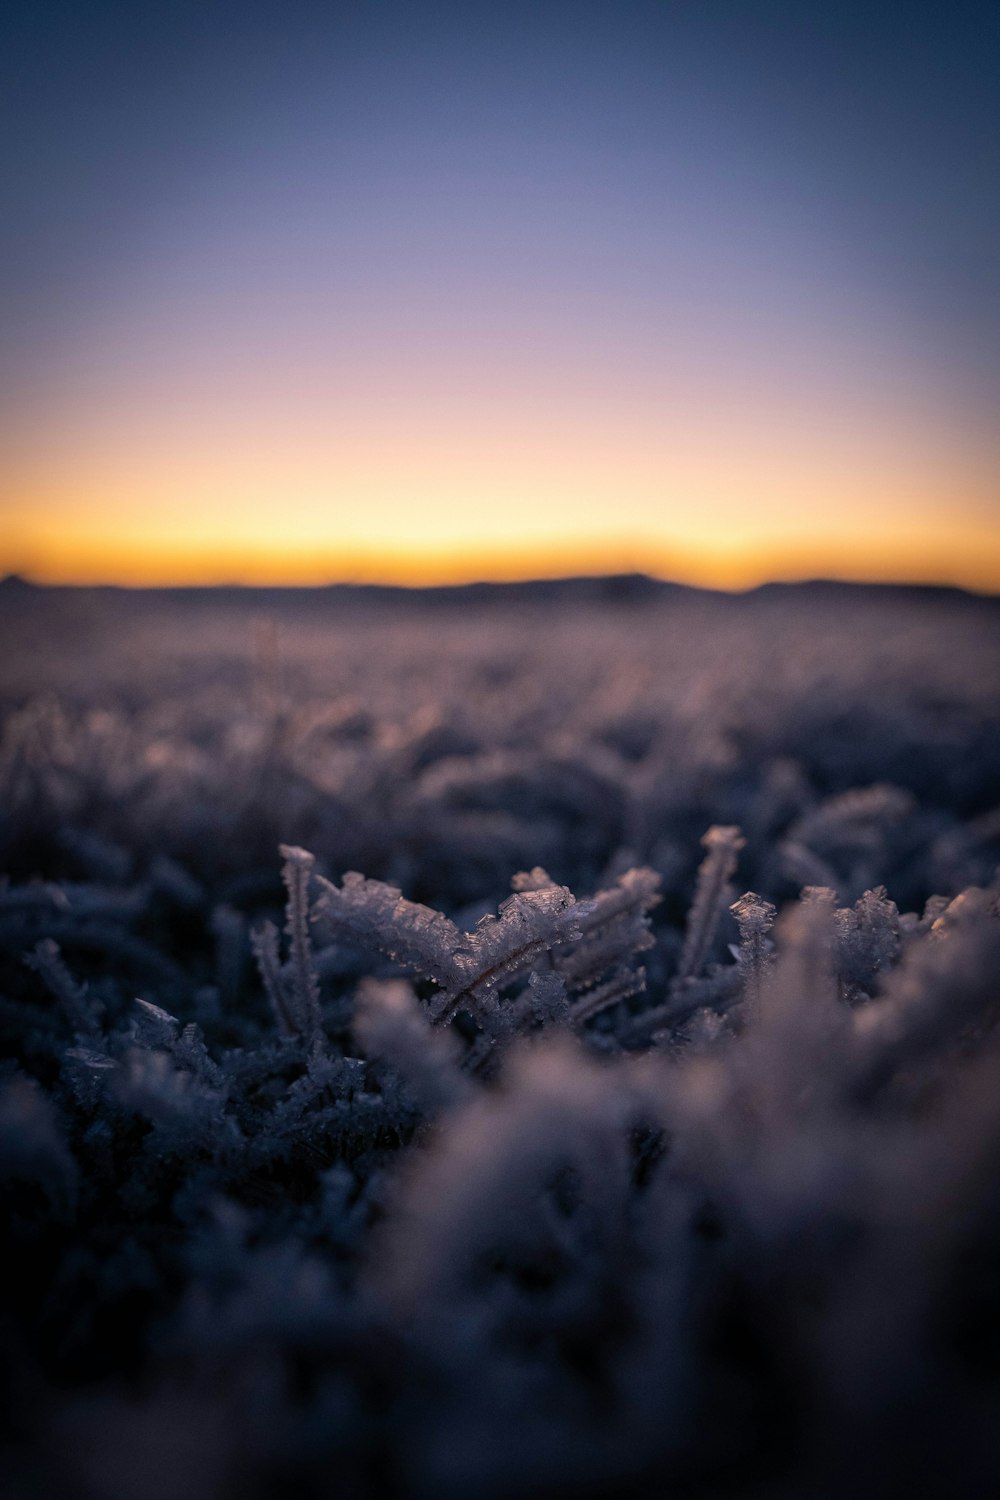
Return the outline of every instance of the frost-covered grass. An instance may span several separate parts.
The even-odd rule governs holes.
[[[805,1496],[996,1495],[1000,1467],[1000,607],[960,596],[803,589],[737,599],[625,589],[617,600],[526,593],[483,602],[351,597],[53,595],[0,587],[0,1027],[0,1143],[5,1492],[29,1500],[260,1500],[272,1496]]]

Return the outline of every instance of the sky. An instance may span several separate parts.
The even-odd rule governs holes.
[[[942,582],[1000,591],[1000,7],[992,4],[745,0],[271,3],[8,0],[0,28],[0,568],[49,582],[431,582],[639,569],[688,582],[740,589],[770,578],[821,576]]]

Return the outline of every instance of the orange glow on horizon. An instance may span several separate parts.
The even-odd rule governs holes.
[[[462,385],[458,350],[453,365],[428,357],[424,367],[316,371],[313,381],[283,383],[252,360],[245,375],[181,371],[131,381],[122,367],[88,385],[76,375],[52,406],[25,398],[2,434],[4,488],[0,498],[0,569],[51,583],[146,585],[318,585],[351,580],[412,586],[636,571],[695,585],[736,590],[769,581],[819,577],[958,585],[984,592],[1000,591],[1000,537],[996,525],[997,459],[993,439],[922,394],[851,389],[837,401],[822,381],[799,386],[763,360],[753,379],[745,368],[725,368],[702,383],[687,369],[637,370],[615,382],[535,364],[515,379],[514,362]]]
[[[637,402],[602,411],[599,399],[538,411],[529,400],[493,408],[484,400],[457,401],[449,413],[425,392],[382,412],[374,399],[360,399],[335,423],[315,404],[278,411],[260,399],[253,410],[208,399],[196,408],[90,403],[62,417],[59,436],[27,421],[8,440],[0,518],[0,572],[19,572],[40,582],[145,586],[239,584],[306,586],[352,581],[414,586],[638,571],[694,585],[737,590],[768,581],[817,577],[957,585],[983,592],[1000,591],[994,455],[956,431],[922,428],[918,411],[883,433],[871,425],[841,432],[818,404],[783,409],[776,390],[735,391],[723,416],[708,403],[658,411]]]
[[[0,569],[52,583],[321,585],[341,581],[420,585],[635,571],[724,590],[810,577],[958,584],[978,591],[1000,591],[1000,537],[996,522],[1000,460],[992,427],[887,351],[850,363],[851,346],[804,354],[786,332],[768,344],[710,321],[667,350],[651,335],[625,340],[547,324],[537,346],[470,328],[417,325],[393,344],[389,321],[350,341],[291,335],[268,353],[267,340],[224,324],[211,336],[182,324],[177,337],[156,311],[153,330],[130,343],[125,326],[93,331],[93,342],[8,398],[0,427]]]
[[[442,548],[255,547],[251,544],[190,548],[179,539],[164,539],[154,547],[135,546],[109,538],[65,535],[43,548],[23,547],[0,564],[41,584],[93,586],[156,587],[232,585],[283,587],[313,587],[339,583],[379,584],[416,587],[631,573],[639,573],[692,586],[737,591],[767,582],[830,578],[848,581],[953,585],[984,593],[1000,593],[1000,561],[994,541],[985,528],[978,545],[964,538],[949,546],[938,538],[867,538],[864,545],[775,541],[698,547],[609,538],[572,542],[553,537],[526,547],[515,544]]]

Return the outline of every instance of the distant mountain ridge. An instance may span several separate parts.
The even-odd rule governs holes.
[[[637,572],[506,581],[482,580],[467,583],[420,586],[345,582],[316,585],[263,585],[232,583],[154,586],[41,584],[13,572],[0,580],[0,601],[52,595],[69,596],[87,595],[225,602],[381,602],[406,601],[461,605],[526,603],[638,605],[675,599],[698,597],[738,601],[784,597],[836,600],[885,598],[1000,600],[1000,594],[985,594],[946,584],[871,582],[819,578],[799,581],[771,581],[739,592],[685,584]]]

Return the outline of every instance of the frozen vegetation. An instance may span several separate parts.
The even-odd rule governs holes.
[[[811,587],[727,599],[633,584],[419,599],[348,594],[141,596],[0,588],[0,1180],[3,1494],[15,1500],[263,1500],[279,1497],[681,1497],[996,1496],[1000,1467],[1000,606],[956,595]]]

